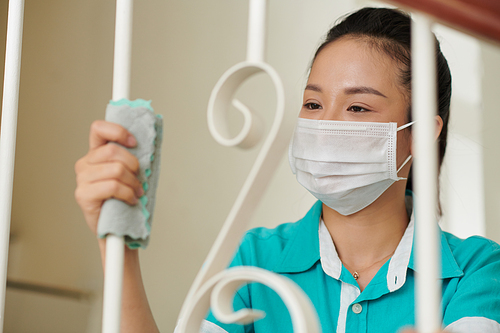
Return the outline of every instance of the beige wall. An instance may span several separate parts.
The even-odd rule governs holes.
[[[191,283],[226,216],[261,146],[245,151],[220,147],[210,136],[206,122],[206,107],[211,89],[224,71],[245,58],[247,10],[247,1],[218,0],[212,1],[135,1],[133,64],[131,98],[152,99],[154,109],[165,117],[165,128],[161,177],[150,248],[141,253],[144,278],[154,314],[162,332],[172,332],[180,306]],[[103,117],[105,106],[111,96],[114,14],[114,1],[27,0],[26,4],[12,229],[15,238],[10,248],[9,278],[93,292],[94,298],[84,301],[95,306],[90,312],[88,332],[99,331],[99,298],[102,281],[102,272],[94,237],[87,229],[72,194],[75,186],[73,165],[87,150],[88,129],[92,121]],[[268,62],[282,75],[288,94],[288,117],[295,117],[300,105],[300,94],[310,58],[322,35],[336,18],[350,10],[355,1],[306,1],[272,0],[269,4]],[[279,223],[295,220],[305,212],[313,200],[295,181],[284,155],[281,165],[252,220],[251,226],[273,226]],[[275,101],[267,79],[255,77],[238,93],[242,100],[260,112],[269,125]],[[31,311],[54,313],[58,306],[48,307],[53,301],[28,300],[14,295],[7,300],[7,308],[16,309],[21,305],[30,306]],[[55,324],[47,322],[36,326],[38,331],[56,332]],[[493,213],[498,217],[497,196],[486,196]],[[0,21],[5,23],[7,0],[0,0]],[[485,171],[488,181],[498,183],[498,172]],[[87,317],[88,310],[83,311],[80,300],[73,308]],[[61,313],[60,321],[68,320],[67,327],[76,321]],[[235,115],[230,117],[236,126],[242,121]],[[487,142],[499,142],[494,137]],[[0,39],[6,36],[2,29]]]

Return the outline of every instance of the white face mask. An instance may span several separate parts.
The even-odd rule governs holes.
[[[359,211],[371,204],[396,181],[404,179],[396,175],[411,158],[411,154],[397,170],[396,165],[397,132],[413,124],[412,122],[397,128],[395,123],[354,122],[342,121],[315,120],[299,118],[289,150],[289,159],[292,171],[296,176],[299,183],[326,205],[343,215],[349,215]]]

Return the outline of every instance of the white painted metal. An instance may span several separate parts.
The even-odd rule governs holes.
[[[103,307],[103,314],[102,333],[118,333],[120,330],[121,307],[123,280],[124,247],[125,245],[124,238],[113,235],[108,235],[106,241],[105,278],[104,284]],[[116,5],[115,34],[114,56],[113,85],[112,97],[115,101],[129,97],[130,85],[130,79],[131,57],[133,0],[117,0]]]
[[[267,0],[249,0],[249,20],[248,29],[247,52],[247,61],[264,62],[265,50],[266,12]]]
[[[254,146],[258,143],[262,136],[263,130],[263,126],[259,116],[251,109],[238,100],[233,98],[233,96],[239,86],[251,76],[260,72],[268,73],[276,87],[277,91],[282,91],[283,89],[279,76],[270,66],[264,63],[241,62],[225,72],[214,88],[209,102],[207,118],[210,133],[219,144],[230,147],[236,146],[240,148],[250,148]],[[231,138],[228,128],[227,119],[227,108],[232,104],[244,116],[244,123],[240,132],[235,137]]]
[[[225,72],[214,87],[208,104],[208,123],[210,132],[216,141],[222,145],[246,148],[254,146],[262,135],[262,128],[255,113],[241,102],[232,98],[234,94],[244,81],[258,73],[263,73],[269,76],[275,88],[277,99],[276,114],[268,135],[244,184],[204,264],[193,283],[180,312],[177,332],[186,333],[198,333],[201,323],[212,303],[212,309],[219,320],[238,323],[249,322],[262,316],[261,312],[245,309],[234,313],[231,306],[235,292],[241,284],[251,281],[261,282],[276,290],[286,304],[293,319],[294,332],[320,332],[319,322],[314,308],[305,293],[290,280],[285,280],[282,276],[256,268],[242,267],[226,270],[252,215],[273,175],[286,149],[293,126],[284,120],[285,94],[283,83],[275,70],[264,62],[265,42],[266,0],[250,0],[247,61],[239,63]],[[232,139],[227,128],[227,109],[232,104],[243,114],[245,123],[239,134]]]
[[[124,252],[124,238],[109,234],[106,239],[106,251],[105,274],[103,301],[103,309],[102,332],[105,333],[117,333],[120,331],[121,309],[123,278]]]
[[[128,98],[130,89],[132,41],[133,2],[133,0],[117,0],[116,5],[115,34],[114,57],[113,84],[112,99],[116,101],[124,98]]]
[[[413,148],[414,146],[415,163],[414,167],[415,181],[416,250],[416,268],[417,272],[416,289],[416,303],[417,329],[419,333],[436,333],[441,327],[441,285],[438,279],[440,270],[440,251],[437,222],[437,169],[436,124],[435,118],[437,109],[435,47],[431,26],[432,22],[425,15],[415,14],[412,29],[412,113],[415,121]]]
[[[319,321],[312,302],[301,288],[291,280],[285,277],[257,267],[236,267],[227,270],[223,276],[214,288],[211,297],[211,308],[214,314],[221,322],[230,323],[237,322],[243,324],[249,323],[255,319],[265,316],[264,311],[254,310],[245,310],[234,312],[233,307],[233,299],[235,294],[242,284],[253,282],[264,284],[274,290],[281,298],[289,311],[293,327],[295,332],[320,332]]]
[[[244,81],[251,76],[260,72],[266,73],[271,79],[275,87],[277,98],[277,107],[275,117],[269,133],[258,156],[216,240],[209,253],[204,265],[195,279],[181,310],[180,316],[179,329],[181,333],[191,333],[198,332],[202,320],[205,316],[209,306],[209,293],[229,263],[233,254],[236,249],[249,221],[269,182],[280,161],[288,142],[288,136],[283,121],[285,102],[283,85],[276,71],[270,66],[264,63],[253,63],[243,62],[234,66],[224,73],[214,88],[209,102],[208,115],[209,127],[214,138],[225,136],[218,131],[226,127],[225,111],[231,102],[233,94]]]
[[[7,271],[9,243],[14,167],[16,139],[20,74],[22,41],[24,8],[24,0],[9,0],[7,32],[2,109],[2,118],[0,134],[0,246],[0,333],[3,331]]]

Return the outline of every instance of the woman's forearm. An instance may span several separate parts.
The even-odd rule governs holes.
[[[121,330],[122,333],[142,332],[140,333],[160,333],[154,320],[147,298],[142,279],[139,259],[138,250],[130,250],[127,246],[125,249],[123,286],[122,299]],[[103,266],[105,268],[105,240],[99,240],[99,244]]]

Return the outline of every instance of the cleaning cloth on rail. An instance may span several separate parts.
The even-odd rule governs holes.
[[[105,201],[102,207],[98,223],[98,237],[103,238],[109,234],[125,237],[125,241],[129,248],[134,249],[139,247],[144,248],[148,246],[155,201],[155,194],[158,182],[160,167],[160,154],[163,124],[161,115],[155,115],[149,101],[139,99],[134,101],[124,99],[117,101],[110,101],[106,110],[105,120],[122,125],[137,139],[137,146],[133,148],[125,148],[138,158],[140,167],[138,178],[143,185],[145,193],[136,205],[130,205],[120,200],[112,199]]]

